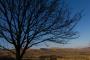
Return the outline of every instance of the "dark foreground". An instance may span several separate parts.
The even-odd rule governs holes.
[[[0,57],[0,60],[16,60],[14,58],[10,57]]]

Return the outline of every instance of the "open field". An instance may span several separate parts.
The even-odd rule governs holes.
[[[83,48],[79,49],[67,48],[53,48],[49,49],[44,48],[40,49],[31,49],[27,50],[26,54],[24,55],[24,59],[28,60],[26,59],[31,60],[45,60],[41,58],[44,58],[47,60],[50,60],[50,58],[54,58],[57,60],[90,60],[90,48]],[[10,53],[5,51],[6,52],[2,51],[2,53],[0,50],[0,57],[5,56],[9,57],[13,55],[11,54]],[[51,59],[53,60],[55,59]],[[0,60],[1,60],[1,59],[0,58]]]
[[[57,60],[90,60],[90,48],[83,48],[79,49],[67,48],[60,48],[62,49],[55,48],[57,49],[53,48],[51,49],[45,49],[35,50],[37,51],[32,50],[31,55],[40,56],[56,56]],[[28,55],[28,58],[29,56],[26,52],[26,55]],[[35,52],[36,52],[36,53],[35,54]]]

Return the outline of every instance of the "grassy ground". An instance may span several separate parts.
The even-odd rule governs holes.
[[[80,55],[74,56],[70,55],[68,56],[67,56],[63,58],[57,58],[57,60],[90,60],[90,56],[88,56],[82,55],[84,56]]]
[[[90,60],[90,48],[84,48],[84,49],[72,49],[72,48],[62,48],[62,49],[60,48],[60,49],[57,48],[57,49],[56,48],[53,48],[53,49],[31,49],[26,52],[26,54],[24,55],[24,58],[27,60],[28,57],[28,60],[29,60],[30,58],[32,58],[32,60],[40,60],[38,58],[40,58],[40,57],[45,57],[45,58],[51,56],[55,57],[56,56],[57,57],[57,60]],[[2,58],[5,58],[1,56],[5,56],[6,57],[6,60],[7,60],[7,58],[8,58],[8,60],[10,60],[11,59],[12,60],[11,58],[10,59],[8,57],[12,56],[10,54],[7,54],[7,52],[2,52],[0,51],[0,53],[1,55],[0,56],[1,57],[0,60],[3,60]],[[5,55],[6,55],[6,56]],[[35,57],[35,58],[34,58]],[[5,59],[4,60],[5,60]]]
[[[49,49],[51,50],[47,49],[42,49],[38,51],[39,50],[35,51],[33,50],[31,54],[35,56],[36,55],[37,56],[41,55],[42,56],[46,56],[50,55],[57,56],[57,60],[90,60],[90,48],[86,48],[78,49],[66,48],[62,48],[64,49]],[[26,54],[26,57],[28,54],[30,53]],[[33,52],[34,52],[34,53],[33,54]],[[36,52],[36,53],[35,54],[35,52]]]
[[[64,57],[60,58],[57,58],[57,60],[90,60],[90,49],[84,48],[86,49],[68,49],[70,50],[66,49],[63,49],[62,52],[62,56]]]

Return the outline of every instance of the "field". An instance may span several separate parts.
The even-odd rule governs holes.
[[[48,49],[46,48],[42,48],[40,49],[31,49],[27,50],[26,54],[24,55],[24,59],[28,60],[26,59],[31,60],[50,60],[50,58],[56,58],[51,60],[90,60],[90,48],[76,48],[78,49],[70,48],[52,48]],[[6,51],[0,51],[0,55],[1,53],[0,57],[4,56],[7,57],[9,57],[13,55]],[[40,59],[43,57],[45,59]],[[1,58],[0,60],[2,60]]]
[[[87,48],[56,48],[46,49],[44,48],[36,50],[35,49],[29,50],[28,49],[28,53],[25,54],[25,57],[30,58],[30,56],[34,57],[32,56],[37,57],[44,56],[42,57],[46,56],[44,57],[52,56],[56,57],[57,60],[90,60],[90,48],[89,47]],[[32,52],[29,52],[30,50]]]

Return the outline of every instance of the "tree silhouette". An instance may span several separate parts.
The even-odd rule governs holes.
[[[73,31],[73,29],[76,25],[77,24],[81,17],[81,13],[79,13],[71,14],[70,8],[63,3],[62,0],[0,0],[0,38],[4,38],[0,40],[1,41],[5,40],[8,44],[14,47],[15,51],[15,52],[13,50],[9,50],[11,49],[4,47],[6,46],[1,44],[0,47],[12,52],[15,53],[17,60],[21,60],[27,49],[33,46],[34,45],[47,41],[49,42],[53,42],[62,44],[66,44],[68,40],[75,38],[76,38],[77,34],[77,33]]]

